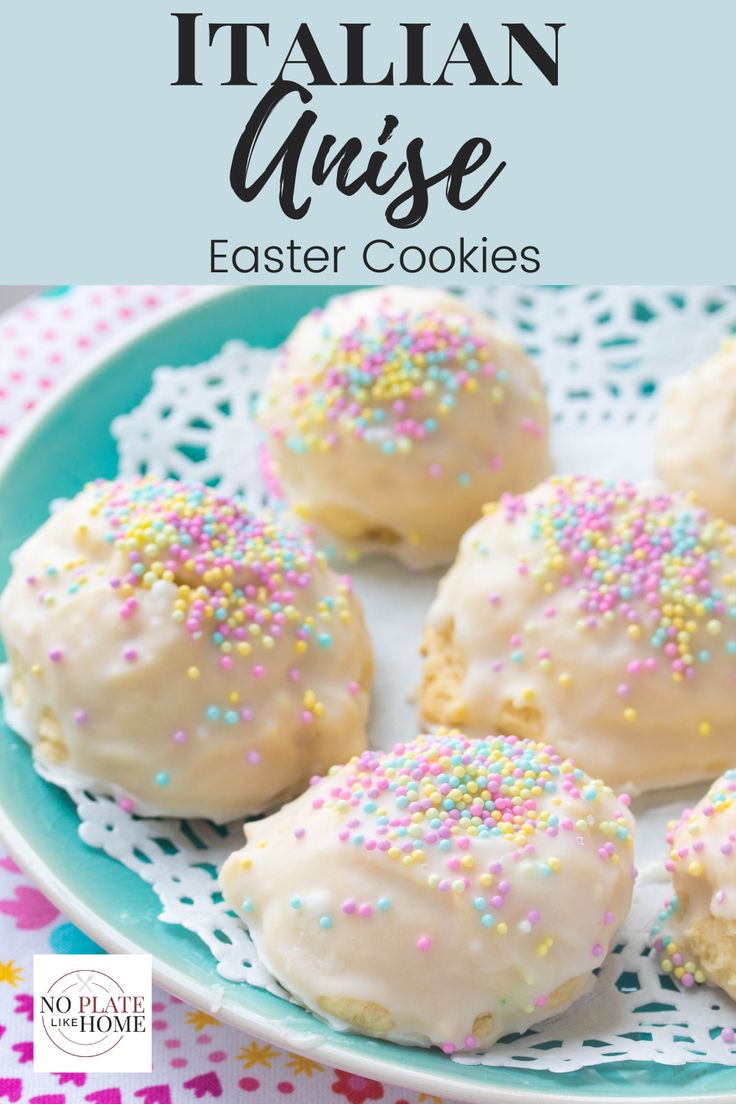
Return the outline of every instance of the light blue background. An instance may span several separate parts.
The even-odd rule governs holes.
[[[732,0],[361,0],[274,0],[249,3],[233,0],[103,0],[5,0],[0,18],[0,101],[2,108],[0,191],[0,282],[206,282],[209,278],[209,239],[228,238],[234,243],[349,244],[347,259],[334,281],[376,281],[359,266],[360,246],[372,237],[431,245],[487,236],[492,244],[537,245],[543,256],[539,282],[733,282],[736,272],[734,100],[736,5]],[[507,48],[501,21],[525,21],[546,43],[543,22],[567,22],[560,34],[560,86],[553,89],[531,65],[520,64],[529,80],[522,88],[314,88],[318,136],[328,130],[344,139],[356,133],[373,145],[387,111],[399,116],[400,126],[388,147],[399,153],[409,138],[423,134],[430,167],[443,167],[464,138],[486,134],[509,167],[469,213],[454,212],[437,188],[424,224],[406,232],[387,227],[382,213],[387,200],[365,193],[342,198],[331,183],[316,191],[308,218],[294,223],[281,215],[273,182],[254,204],[242,204],[229,189],[228,174],[233,148],[251,110],[275,76],[300,19],[307,19],[335,72],[342,72],[342,21],[371,21],[370,41],[380,40],[381,75],[390,56],[400,59],[400,21],[433,22],[426,33],[428,68],[440,67],[463,19],[469,20],[502,72]],[[176,71],[176,25],[170,11],[204,11],[203,20],[271,23],[271,47],[256,41],[258,88],[219,87],[228,74],[228,43],[224,32],[198,55],[201,88],[171,88]],[[275,282],[329,281],[330,276],[281,276]],[[490,282],[504,277],[466,276],[456,282]],[[421,273],[418,282],[448,282],[448,277]],[[531,279],[518,272],[504,278],[515,283]]]

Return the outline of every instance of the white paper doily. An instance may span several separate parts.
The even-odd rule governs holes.
[[[466,297],[513,329],[541,366],[554,414],[553,446],[558,469],[633,477],[650,476],[649,432],[662,380],[694,365],[736,329],[736,290],[719,288],[519,288],[468,289]],[[649,946],[648,931],[668,892],[661,862],[665,821],[701,795],[692,789],[637,801],[639,879],[634,908],[590,995],[558,1019],[544,1023],[520,1039],[500,1042],[487,1056],[453,1060],[561,1071],[626,1059],[681,1063],[699,1061],[736,1065],[736,1048],[722,1042],[721,1028],[736,1026],[736,1007],[718,991],[706,987],[682,993],[658,970]],[[145,471],[211,482],[241,494],[256,508],[269,501],[268,476],[253,418],[269,352],[227,341],[221,354],[202,366],[157,369],[149,394],[136,410],[115,420],[111,429],[118,445],[120,474],[125,478]],[[54,771],[53,780],[67,788],[79,809],[81,838],[120,861],[153,886],[162,903],[162,921],[181,924],[205,940],[224,979],[247,981],[284,994],[262,968],[249,936],[221,901],[215,876],[226,855],[243,840],[240,823],[219,828],[207,823],[130,817],[111,798],[96,794],[89,781]],[[438,574],[411,575],[389,560],[375,557],[353,568],[356,587],[364,602],[377,656],[376,685],[371,720],[372,743],[388,747],[416,728],[416,713],[407,696],[419,679],[417,648],[425,615],[435,591]],[[5,701],[8,723],[18,730],[18,719]]]

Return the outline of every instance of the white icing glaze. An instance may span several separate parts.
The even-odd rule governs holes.
[[[593,782],[542,744],[506,739],[469,740],[455,732],[420,737],[387,753],[368,752],[315,783],[309,791],[268,818],[246,826],[247,844],[228,858],[220,877],[225,898],[246,922],[270,971],[299,1001],[319,1015],[346,1022],[364,1032],[447,1049],[477,1049],[562,1010],[588,988],[630,906],[633,883],[632,819],[624,803],[601,783]]]
[[[727,339],[719,352],[698,367],[667,385],[654,432],[656,470],[667,485],[676,490],[694,492],[701,503],[714,514],[736,523],[736,341]]]
[[[693,810],[685,810],[680,820],[671,830],[668,836],[670,847],[668,866],[672,874],[677,899],[687,900],[689,908],[706,909],[713,915],[726,919],[736,920],[736,770],[730,770],[715,782],[708,792]]]
[[[229,579],[236,588],[256,587],[249,600],[258,612],[242,622],[250,630],[258,617],[264,629],[243,634],[250,654],[224,653],[212,636],[222,624],[205,611],[201,631],[189,631],[175,611],[182,583],[202,587],[203,604],[215,601],[215,584],[204,576],[209,565],[178,564],[174,580],[143,578],[126,591],[127,549],[110,539],[111,525],[104,499],[110,493],[126,504],[131,487],[178,488],[183,485],[148,480],[134,484],[95,484],[60,509],[17,551],[10,580],[0,600],[0,626],[11,664],[10,690],[14,711],[36,743],[36,755],[58,757],[71,769],[92,777],[116,795],[127,794],[135,810],[155,815],[204,816],[220,822],[265,810],[303,790],[312,774],[364,748],[372,653],[359,602],[348,587],[307,544],[289,544],[289,555],[304,553],[292,590],[297,617],[286,617],[278,634],[265,641],[275,621],[262,621],[267,604],[263,564],[268,565],[285,538],[275,524],[262,539],[247,536],[245,507],[233,506],[251,559]],[[155,516],[144,501],[135,506],[133,527],[147,524]],[[168,554],[167,543],[143,551],[145,565]],[[297,634],[308,619],[314,627],[302,653]],[[127,593],[137,604],[130,616],[122,615]]]
[[[313,312],[300,322],[271,370],[260,414],[281,479],[298,512],[339,536],[348,553],[386,550],[416,568],[450,561],[462,533],[478,517],[483,504],[505,492],[527,490],[549,471],[548,412],[537,370],[515,341],[486,316],[441,290],[391,287],[373,289],[334,299],[324,311]],[[445,350],[431,345],[438,324],[481,343],[481,349],[453,352],[447,359],[428,362],[427,358],[445,357]],[[430,341],[429,352],[411,360],[411,348],[390,354],[397,324],[405,327],[408,341]],[[362,389],[345,386],[346,373],[371,368],[370,357],[385,356],[377,379],[361,378]],[[436,427],[417,433],[400,425],[405,419]],[[334,405],[347,395],[349,402],[339,413]],[[446,371],[450,383],[427,374]],[[356,419],[369,419],[356,434]],[[409,378],[413,391],[401,390]]]
[[[687,987],[707,979],[721,986],[736,1000],[736,770],[729,770],[715,782],[694,809],[685,809],[679,820],[670,824],[667,839],[669,851],[666,867],[671,875],[675,895],[659,918],[652,932],[663,969]]]
[[[496,726],[506,711],[537,711],[547,740],[593,775],[615,786],[645,790],[715,777],[736,759],[736,548],[733,529],[680,497],[639,491],[626,484],[613,485],[581,477],[555,477],[525,496],[497,505],[463,537],[457,561],[442,581],[428,619],[429,629],[452,638],[466,666],[450,693],[467,729],[480,733]],[[589,534],[593,549],[600,548],[598,567],[575,540],[564,550],[550,537],[551,516],[559,500],[565,510],[604,509]],[[625,580],[607,557],[613,543],[632,539],[644,544],[643,550],[627,549],[634,565]],[[611,611],[602,613],[600,583],[594,583],[590,572],[613,569],[608,583]],[[651,540],[689,544],[685,554],[651,552]],[[659,629],[684,641],[676,659],[665,653],[674,638],[653,645]],[[609,512],[602,505],[614,485],[624,496]],[[692,674],[672,669],[679,658]]]

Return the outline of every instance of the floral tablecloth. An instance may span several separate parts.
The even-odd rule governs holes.
[[[211,1098],[255,1104],[291,1099],[299,1104],[365,1104],[371,1102],[414,1104],[439,1098],[404,1091],[325,1066],[261,1043],[160,991],[154,991],[154,1057],[152,1074],[40,1074],[32,1070],[32,957],[34,953],[88,953],[99,949],[78,929],[67,921],[0,849],[0,1104],[173,1104]],[[17,426],[87,354],[141,319],[178,301],[207,295],[207,289],[161,286],[62,287],[23,303],[0,318],[0,452]]]

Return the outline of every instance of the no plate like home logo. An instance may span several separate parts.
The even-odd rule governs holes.
[[[34,1070],[49,1072],[150,1072],[151,1066],[151,957],[146,955],[34,955]]]

